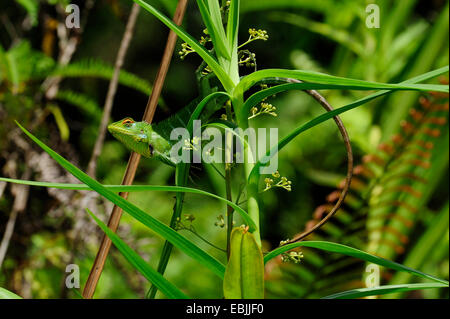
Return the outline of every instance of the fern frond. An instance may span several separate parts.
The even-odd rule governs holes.
[[[101,117],[102,115],[102,111],[100,107],[96,101],[90,97],[86,95],[69,90],[59,90],[56,96],[56,99],[63,101],[72,105],[78,108],[85,114],[96,122],[100,122]]]
[[[311,236],[315,240],[330,240],[357,247],[388,259],[394,260],[406,251],[417,217],[428,200],[430,191],[430,181],[427,177],[434,164],[434,157],[441,154],[435,147],[436,140],[443,132],[448,131],[448,95],[431,94],[421,98],[417,106],[413,108],[401,126],[401,132],[392,137],[391,141],[379,145],[377,153],[364,156],[361,165],[355,167],[351,190],[339,212],[326,224]],[[272,289],[277,284],[267,284],[268,293],[276,297],[294,298],[305,297],[316,297],[316,291],[322,293],[363,287],[362,276],[365,271],[365,264],[351,258],[314,252],[314,262],[311,263],[310,250],[303,249],[304,258],[300,265],[288,265],[279,260],[268,268],[268,280],[288,282],[304,288],[290,291],[290,296]],[[342,183],[337,190],[328,195],[326,204],[319,206],[313,214],[313,219],[307,223],[306,228],[314,227],[332,208],[338,199],[343,186]],[[387,281],[392,277],[389,272],[382,272],[382,278]]]
[[[112,78],[114,71],[114,67],[102,61],[94,59],[88,59],[74,62],[66,66],[57,66],[51,73],[52,76],[60,76],[65,78],[94,77],[109,80]],[[151,91],[151,85],[147,80],[143,79],[136,75],[121,69],[119,77],[119,83],[123,85],[139,91],[147,95],[149,95]]]

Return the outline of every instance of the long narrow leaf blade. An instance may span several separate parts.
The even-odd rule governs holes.
[[[136,219],[145,225],[159,235],[170,242],[176,247],[208,268],[221,278],[223,278],[225,269],[223,264],[172,229],[149,215],[125,199],[102,186],[100,183],[93,179],[55,152],[29,132],[18,123],[17,124],[28,137],[29,137],[45,151],[56,161],[75,177],[101,195],[115,204]]]
[[[250,217],[246,211],[236,204],[220,196],[201,190],[193,188],[177,186],[142,185],[102,185],[103,187],[116,193],[125,192],[159,191],[166,192],[177,192],[197,194],[211,197],[221,201],[234,208],[241,216],[246,225],[248,225],[251,231],[255,230],[256,226],[254,222]],[[32,186],[62,189],[84,191],[82,190],[91,191],[94,190],[85,184],[53,183],[23,180],[0,177],[0,181]]]
[[[337,88],[359,90],[386,90],[409,90],[432,91],[448,93],[450,88],[446,85],[418,84],[405,83],[391,84],[380,83],[334,76],[326,74],[310,71],[276,69],[268,69],[255,72],[247,76],[240,82],[236,88],[237,91],[244,92],[254,85],[266,79],[281,78],[290,78],[316,84],[330,85],[330,88]]]
[[[87,208],[88,212],[99,226],[111,240],[112,242],[122,254],[128,262],[163,293],[169,298],[174,299],[187,299],[190,298],[186,295],[175,286],[167,280],[159,273],[149,266],[145,260],[144,260],[124,242],[99,219]]]
[[[0,299],[23,299],[23,298],[12,292],[1,287],[0,288]]]
[[[352,299],[365,297],[369,296],[373,296],[382,295],[400,292],[404,292],[416,290],[442,288],[448,288],[448,285],[437,283],[420,283],[418,284],[411,284],[393,285],[389,285],[381,286],[373,288],[365,288],[355,289],[338,293],[321,298],[322,299]]]
[[[419,277],[437,282],[448,286],[448,281],[430,275],[408,267],[398,263],[373,255],[355,248],[331,242],[321,241],[303,241],[295,243],[289,244],[280,247],[267,254],[264,258],[265,263],[271,259],[279,255],[284,252],[291,250],[298,247],[308,247],[341,254],[356,258],[385,267],[398,271],[407,272]]]
[[[143,8],[152,14],[173,31],[183,40],[187,43],[194,49],[196,53],[200,55],[202,59],[206,62],[217,76],[227,91],[232,89],[234,85],[230,78],[219,64],[209,52],[195,39],[180,27],[178,26],[170,19],[154,8],[154,7],[142,0],[132,0]]]
[[[239,18],[240,0],[231,0],[227,25],[227,35],[230,47],[231,48],[232,48],[236,45],[237,45],[238,38],[239,24]]]

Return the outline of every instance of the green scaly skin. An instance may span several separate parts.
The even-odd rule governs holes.
[[[147,158],[152,158],[157,159],[171,166],[175,166],[175,163],[170,158],[170,150],[172,146],[170,142],[165,139],[153,130],[152,125],[145,122],[136,122],[130,118],[126,118],[122,120],[111,124],[108,127],[109,132],[129,149]]]

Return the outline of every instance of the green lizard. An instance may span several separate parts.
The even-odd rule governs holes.
[[[128,148],[133,151],[147,158],[154,158],[174,167],[176,165],[170,158],[171,143],[156,132],[154,130],[151,125],[145,122],[136,122],[131,118],[128,117],[120,121],[115,122],[109,125],[108,129],[111,134]]]

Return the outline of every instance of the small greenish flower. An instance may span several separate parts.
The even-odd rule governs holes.
[[[292,182],[290,181],[285,177],[281,177],[280,181],[278,183],[273,186],[278,187],[280,187],[286,189],[287,191],[291,191],[292,189],[292,185],[291,187]]]
[[[273,179],[269,178],[264,178],[266,179],[264,181],[266,186],[264,190],[265,191],[270,190],[274,182]]]
[[[290,181],[285,177],[281,177],[280,173],[277,171],[272,174],[273,179],[268,177],[264,181],[266,186],[264,190],[262,191],[264,192],[272,188],[273,187],[278,187],[286,189],[287,191],[291,191],[292,189],[292,182]]]
[[[184,140],[184,145],[183,149],[186,150],[198,150],[197,146],[199,145],[200,139],[200,138],[196,136],[191,140],[188,139]]]
[[[191,223],[196,219],[194,215],[192,214],[185,214],[185,220],[191,222]]]
[[[246,51],[244,52],[246,53],[242,55],[238,61],[239,65],[249,67],[251,68],[256,66],[256,55],[253,53]]]
[[[201,36],[201,37],[199,41],[199,43],[205,46],[208,42],[212,42],[212,41],[207,29],[205,29],[203,30],[204,36]]]
[[[280,246],[282,246],[288,244],[290,241],[290,239],[285,239],[287,240],[280,241]]]
[[[269,38],[268,34],[266,30],[250,28],[248,32],[249,32],[249,38],[246,42],[242,44],[238,47],[239,49],[248,44],[256,40],[260,40],[267,41]]]
[[[223,228],[225,225],[225,221],[223,215],[219,215],[217,218],[217,220],[214,225],[218,227]]]
[[[178,54],[179,54],[181,60],[184,60],[186,56],[190,54],[195,52],[195,51],[190,45],[186,43],[182,43],[181,45],[181,49]]]
[[[267,31],[265,30],[250,28],[249,31],[250,36],[249,41],[258,40],[260,40],[267,41],[269,38]]]
[[[209,66],[208,64],[202,71],[201,74],[204,76],[209,74],[212,73],[212,70]]]
[[[232,1],[226,1],[223,7],[220,8],[221,11],[228,12],[230,8],[231,2]]]
[[[177,216],[175,226],[175,230],[179,230],[184,229],[184,225],[182,224],[181,219],[182,218],[178,217]]]
[[[260,115],[265,114],[277,117],[278,115],[276,112],[276,107],[269,103],[263,102],[262,103],[260,108],[254,107],[251,109],[251,113],[252,115],[247,119],[252,119]]]
[[[304,257],[303,253],[301,251],[297,252],[296,251],[292,251],[288,253],[283,253],[281,256],[282,262],[292,262],[296,264],[300,263],[302,258]]]

